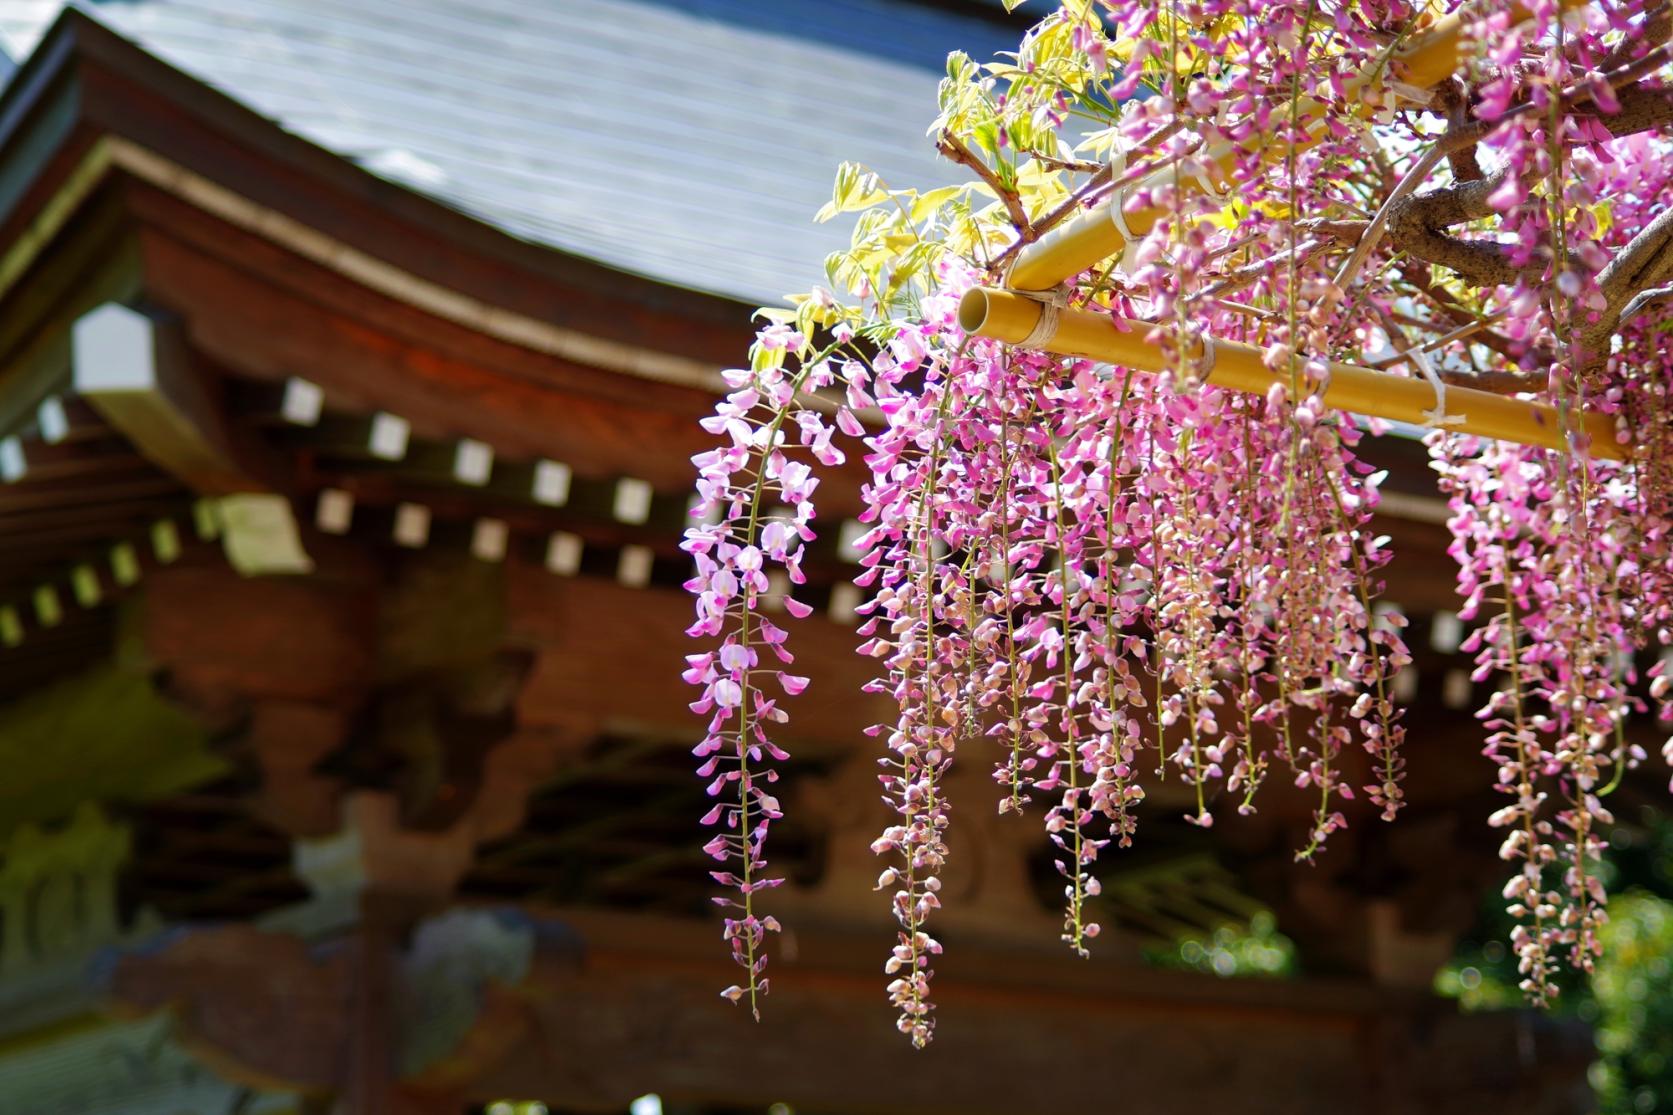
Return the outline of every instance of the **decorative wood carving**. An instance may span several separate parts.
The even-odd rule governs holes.
[[[311,945],[297,937],[238,925],[167,933],[153,947],[119,957],[107,988],[115,1009],[128,1015],[169,1011],[176,1041],[228,1080],[259,1089],[285,1088],[317,1096],[357,1096],[355,1115],[374,1105],[390,1115],[458,1109],[462,1090],[497,1066],[533,1023],[526,985],[538,974],[572,970],[576,962],[574,941],[514,910],[456,910],[419,924],[403,947],[377,932]],[[365,1074],[360,1018],[368,1008],[385,1016],[390,1072]],[[382,1004],[365,1001],[368,966],[386,969]]]
[[[260,702],[253,708],[245,743],[262,776],[253,809],[265,820],[292,836],[323,837],[333,833],[339,821],[338,797],[342,788],[340,780],[319,773],[318,765],[346,740],[350,718],[345,710],[331,706],[292,701],[273,700]]]
[[[340,831],[328,837],[298,840],[295,847],[295,869],[318,895],[375,895],[411,903],[415,908],[433,908],[445,902],[468,867],[474,854],[475,838],[469,826],[457,825],[443,832],[412,830],[402,824],[397,800],[392,794],[362,791],[345,796]]]
[[[433,1086],[468,1082],[487,1053],[480,1036],[474,1043],[469,1040],[483,1021],[485,1007],[495,1016],[491,1027],[503,1037],[507,1019],[498,1016],[508,1011],[520,1015],[515,1028],[527,1023],[512,996],[504,995],[489,1003],[490,990],[515,988],[529,978],[538,940],[529,919],[502,912],[455,909],[419,924],[399,962],[395,1016],[400,1037],[397,1046],[397,1075],[403,1079],[424,1081]]]
[[[520,823],[526,799],[568,750],[578,749],[591,737],[560,724],[519,725],[515,716],[533,655],[506,635],[506,591],[501,567],[453,555],[426,553],[393,560],[381,569],[366,555],[339,544],[320,548],[320,572],[313,577],[252,581],[213,561],[165,568],[147,585],[139,625],[146,657],[160,669],[166,690],[220,729],[242,727],[243,750],[262,775],[257,807],[266,819],[294,835],[316,838],[336,832],[342,794],[359,787],[389,787],[399,796],[403,826],[437,832],[466,828],[482,840],[506,835]]]
[[[134,1013],[171,1010],[181,1044],[229,1080],[260,1089],[287,1087],[314,1092],[333,1091],[343,1077],[350,987],[347,951],[340,947],[312,948],[299,938],[242,925],[173,933],[149,951],[124,955],[115,966],[108,991],[119,1009]]]

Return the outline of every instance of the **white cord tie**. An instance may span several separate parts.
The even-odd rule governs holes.
[[[1122,253],[1119,268],[1123,274],[1130,274],[1133,269],[1133,260],[1138,239],[1127,225],[1124,210],[1126,187],[1119,187],[1112,190],[1109,202],[1110,219],[1123,241]],[[1111,183],[1119,182],[1127,171],[1127,161],[1125,152],[1116,141],[1111,147],[1110,158]]]
[[[1392,92],[1397,101],[1403,101],[1419,105],[1427,105],[1433,97],[1432,91],[1405,83],[1393,80],[1384,82],[1385,88]]]
[[[1198,169],[1192,173],[1199,186],[1200,191],[1206,198],[1222,206],[1228,199],[1228,193],[1215,186],[1210,175],[1204,169]]]
[[[1190,173],[1204,197],[1223,206],[1229,199],[1229,181],[1225,189],[1215,186],[1212,175],[1207,168],[1199,166]],[[1203,151],[1207,150],[1207,143],[1197,136],[1197,141]]]
[[[1222,206],[1226,203],[1229,197],[1229,191],[1215,186],[1212,177],[1205,168],[1199,167],[1192,172],[1192,176],[1197,183],[1202,194],[1208,199]]]
[[[1432,409],[1422,412],[1424,419],[1423,426],[1428,429],[1443,429],[1462,426],[1465,421],[1464,415],[1448,415],[1446,405],[1446,383],[1436,372],[1425,354],[1420,350],[1413,350],[1409,355],[1435,393],[1435,404]]]
[[[1033,349],[1044,348],[1057,334],[1062,312],[1068,307],[1069,292],[1066,286],[1058,286],[1046,291],[1012,291],[1015,295],[1040,303],[1041,313],[1033,328],[1025,338],[1017,343],[1018,347]]]

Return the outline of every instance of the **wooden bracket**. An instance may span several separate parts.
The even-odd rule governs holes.
[[[75,393],[86,399],[111,425],[125,435],[143,455],[199,492],[210,495],[260,491],[266,487],[234,463],[231,445],[217,405],[201,380],[190,373],[184,340],[177,325],[118,303],[105,303],[77,319],[72,328],[72,374]]]
[[[185,341],[177,323],[110,301],[75,320],[70,338],[73,390],[128,439],[140,453],[197,492],[220,499],[225,549],[235,568],[246,575],[311,572],[314,566],[304,549],[288,500],[270,491],[243,462],[251,447],[237,445],[206,382],[192,371]]]

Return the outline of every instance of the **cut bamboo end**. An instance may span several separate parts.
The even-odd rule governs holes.
[[[1108,315],[1080,309],[1060,310],[1057,331],[1040,349],[1060,355],[1084,358],[1152,373],[1166,371],[1171,364],[1161,345],[1148,339],[1155,329],[1150,323],[1118,320]],[[1459,420],[1450,431],[1554,449],[1567,447],[1554,407],[1470,388],[1449,386],[1446,393],[1446,415]],[[1435,393],[1426,381],[1342,363],[1331,363],[1331,378],[1322,398],[1327,406],[1367,416],[1422,426],[1435,406]],[[1043,313],[1040,301],[1008,290],[974,287],[961,298],[957,320],[966,333],[1016,345],[1029,338]],[[1207,381],[1211,385],[1262,395],[1281,378],[1264,365],[1260,348],[1219,339],[1214,345]],[[1594,457],[1619,460],[1625,456],[1612,416],[1589,412],[1582,418]]]

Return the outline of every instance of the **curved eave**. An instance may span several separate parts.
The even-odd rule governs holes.
[[[647,350],[716,366],[736,357],[748,307],[738,302],[659,283],[523,240],[362,169],[294,134],[158,59],[72,8],[63,13],[0,96],[0,242],[10,242],[36,188],[73,149],[104,136],[119,138],[224,189],[398,270],[505,312]]]

